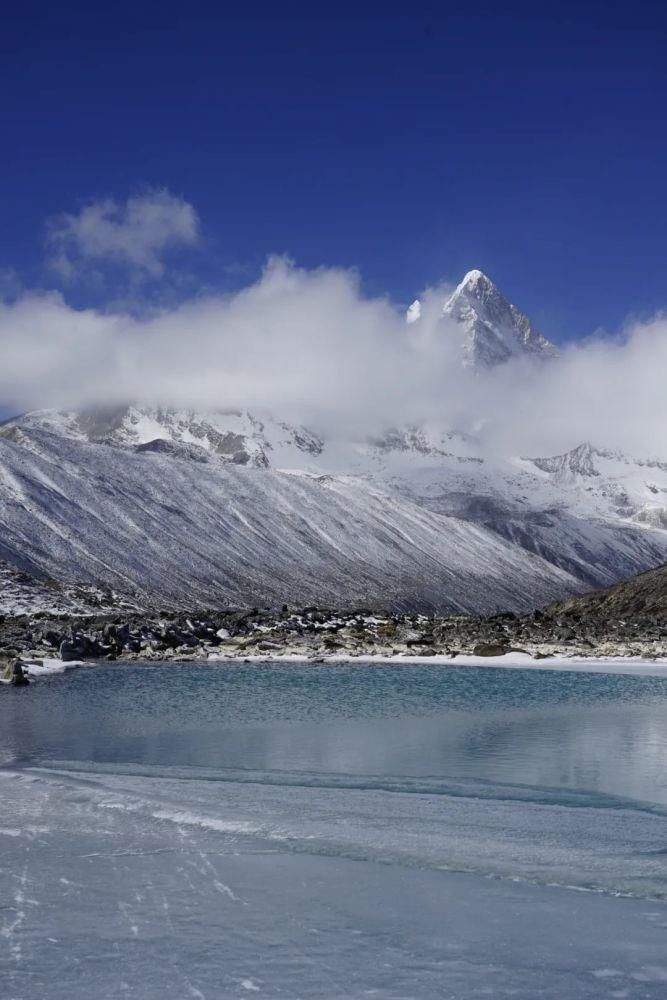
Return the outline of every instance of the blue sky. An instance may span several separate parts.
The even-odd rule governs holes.
[[[0,267],[30,288],[56,286],[62,277],[45,266],[45,221],[61,212],[77,213],[88,199],[124,198],[164,187],[193,205],[201,221],[201,242],[178,255],[188,286],[229,287],[255,275],[268,253],[288,253],[302,266],[358,266],[367,292],[407,302],[427,283],[458,278],[471,267],[481,268],[556,341],[588,334],[598,325],[617,330],[628,314],[645,315],[667,304],[665,165],[667,161],[667,10],[659,3],[427,3],[282,4],[120,3],[111,5],[23,3],[6,12],[0,43],[2,134]],[[66,289],[69,301],[81,305],[101,297],[101,289],[79,283]]]

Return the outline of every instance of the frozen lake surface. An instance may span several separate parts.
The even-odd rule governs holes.
[[[17,1000],[78,1000],[249,997],[525,998],[664,998],[667,991],[667,677],[410,665],[215,664],[203,665],[102,665],[41,679],[28,690],[0,688],[0,997]]]

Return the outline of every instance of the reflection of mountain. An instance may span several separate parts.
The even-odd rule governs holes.
[[[129,805],[118,812],[150,823],[182,823],[193,835],[201,829],[247,831],[309,853],[344,854],[396,864],[445,866],[575,885],[595,884],[641,894],[664,892],[665,788],[667,704],[664,679],[619,675],[391,666],[359,670],[356,666],[275,665],[266,670],[235,664],[202,670],[201,665],[155,667],[159,677],[141,667],[127,667],[129,684],[118,685],[115,668],[99,667],[94,683],[39,690],[20,706],[0,698],[0,730],[10,757],[51,760],[36,779],[43,794],[49,765],[57,770],[54,792],[69,788],[65,819],[75,826],[110,820],[90,799]]]

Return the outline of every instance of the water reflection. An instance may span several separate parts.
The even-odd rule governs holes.
[[[460,668],[373,666],[136,666],[108,665],[37,683],[28,691],[0,691],[0,755],[23,761],[57,760],[346,775],[405,776],[445,779],[462,778],[501,783],[586,790],[667,805],[667,683],[664,678]]]

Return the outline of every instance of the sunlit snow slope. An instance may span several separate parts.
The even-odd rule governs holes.
[[[34,430],[23,433],[22,443],[0,438],[0,557],[25,569],[57,578],[104,584],[141,596],[149,603],[195,604],[366,603],[407,607],[447,607],[465,610],[526,607],[580,588],[573,577],[479,526],[433,512],[397,495],[382,492],[350,477],[308,477],[148,451],[129,451]]]

